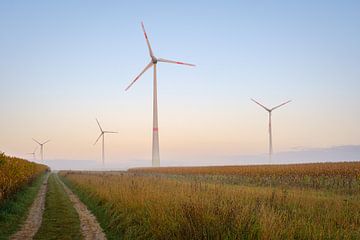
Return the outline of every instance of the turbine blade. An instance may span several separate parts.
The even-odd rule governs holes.
[[[102,133],[103,131],[99,122],[97,118],[96,120],[98,125],[101,131]]]
[[[117,133],[119,132],[108,131],[104,131],[104,133]]]
[[[126,91],[142,76],[153,64],[151,61],[143,70],[140,74],[135,77],[135,78],[125,90]]]
[[[268,111],[272,111],[260,103],[253,99],[251,99],[251,100],[263,108]]]
[[[97,139],[94,144],[95,146],[96,144],[101,137],[104,133],[102,132]]]
[[[176,64],[190,66],[195,67],[196,65],[188,63],[181,62],[177,61],[170,60],[161,58],[156,59],[160,62],[162,62]]]
[[[51,141],[49,140],[48,140],[41,145],[43,145]]]
[[[154,55],[152,51],[150,43],[148,39],[147,32],[146,34],[145,28],[143,22],[141,22],[142,29],[146,40],[150,56],[153,57],[154,57]]]
[[[272,108],[271,111],[276,109],[292,101],[290,100],[289,100],[285,102]]]
[[[34,141],[40,145],[42,144],[36,140],[33,138],[32,137],[33,141]]]

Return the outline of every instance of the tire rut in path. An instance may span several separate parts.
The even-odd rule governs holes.
[[[97,221],[94,215],[87,209],[86,205],[82,203],[78,197],[64,184],[58,176],[59,175],[55,174],[55,179],[60,182],[68,196],[79,216],[82,234],[85,240],[106,240],[106,237],[100,225]]]
[[[18,231],[9,238],[12,240],[31,240],[37,232],[40,227],[42,222],[42,218],[45,207],[45,202],[47,189],[47,185],[49,174],[47,174],[43,182],[35,199],[30,208],[27,218],[23,224],[20,230]]]

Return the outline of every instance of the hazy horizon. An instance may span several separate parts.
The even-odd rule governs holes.
[[[54,2],[36,1],[6,1],[0,3],[0,112],[0,150],[11,155],[31,158],[27,154],[35,149],[34,138],[40,141],[51,140],[45,147],[45,159],[67,159],[100,162],[100,144],[92,146],[100,132],[94,118],[98,118],[104,129],[120,133],[106,136],[106,162],[121,164],[125,167],[132,164],[151,164],[152,94],[152,76],[149,71],[126,93],[124,89],[150,60],[140,24],[143,20],[156,56],[197,64],[196,68],[159,64],[158,71],[160,158],[165,165],[181,164],[180,160],[196,164],[196,159],[214,161],[218,164],[228,161],[220,156],[253,156],[266,154],[268,147],[267,113],[249,99],[254,98],[271,107],[289,99],[293,102],[273,112],[273,131],[274,151],[279,153],[298,148],[329,148],[333,146],[360,145],[360,66],[360,2],[314,1],[290,2],[286,1],[258,2],[229,1],[216,3],[203,1],[195,2],[188,1],[159,3],[153,2],[123,2],[69,1]]]
[[[201,156],[193,157],[195,156],[180,157],[173,159],[162,159],[162,166],[166,167],[171,166],[219,166],[234,165],[285,164],[310,163],[341,162],[349,162],[360,161],[360,145],[351,145],[347,146],[335,146],[327,148],[317,148],[293,149],[290,151],[279,152],[274,154],[270,161],[268,154],[237,155]],[[106,161],[103,166],[101,160],[71,159],[54,159],[46,160],[43,162],[38,158],[34,160],[33,158],[28,156],[26,159],[39,163],[44,163],[54,170],[92,170],[96,171],[103,170],[126,170],[130,168],[143,167],[151,167],[151,161],[150,157],[142,159],[130,159],[119,161],[114,160]]]

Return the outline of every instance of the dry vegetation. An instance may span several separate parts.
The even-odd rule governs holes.
[[[48,170],[48,167],[44,165],[31,162],[21,159],[7,156],[0,152],[0,203],[12,195],[20,189],[34,180],[38,176],[42,173]]]
[[[180,176],[185,176],[194,180],[215,182],[220,183],[263,186],[273,186],[290,187],[320,189],[352,194],[353,193],[360,193],[360,162],[345,162],[341,163],[326,163],[304,164],[278,165],[229,166],[211,167],[174,167],[152,168],[140,168],[130,169],[129,172],[140,174],[150,174]]]
[[[137,173],[102,173],[62,172],[61,174],[72,188],[88,196],[96,202],[98,208],[105,208],[108,220],[107,231],[113,231],[125,239],[360,239],[360,195],[354,192],[350,195],[304,188],[303,189],[293,188],[232,185],[219,182],[206,182],[187,177],[169,178],[164,173],[185,172],[193,174],[210,174],[208,170],[225,175],[224,169],[232,174],[239,174],[239,171],[248,172],[248,177],[260,175],[279,177],[285,175],[289,177],[306,174],[310,172],[314,174],[309,176],[313,177],[331,173],[330,169],[341,174],[346,180],[348,172],[353,178],[360,177],[351,170],[360,164],[323,165],[315,164],[313,169],[308,165],[301,165],[298,173],[295,166],[276,166],[266,170],[266,166],[250,167],[188,168],[141,169],[132,171]],[[152,173],[160,173],[164,175],[144,175],[143,172]],[[291,169],[292,173],[287,173],[285,169]],[[319,165],[324,167],[323,174]],[[339,171],[335,166],[341,166]],[[259,169],[256,175],[254,169]]]

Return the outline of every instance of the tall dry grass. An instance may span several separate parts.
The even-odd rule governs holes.
[[[360,239],[360,195],[342,195],[310,190],[285,190],[277,188],[236,186],[234,185],[206,183],[199,181],[172,179],[159,176],[145,176],[123,173],[118,174],[69,172],[60,173],[77,189],[97,200],[100,207],[105,207],[109,221],[108,228],[113,231],[119,233],[123,239]]]

